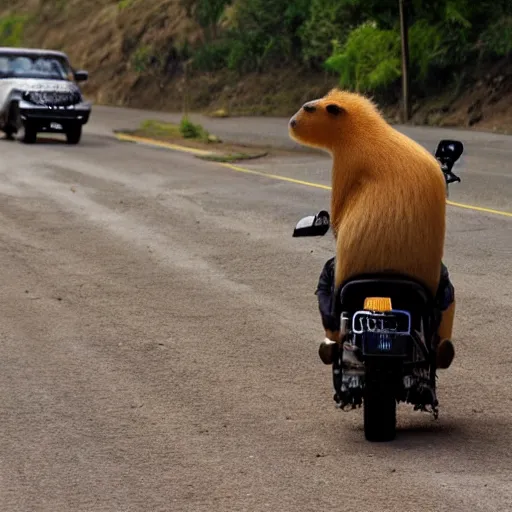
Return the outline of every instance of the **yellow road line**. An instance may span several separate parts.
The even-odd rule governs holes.
[[[223,162],[214,162],[217,164],[238,172],[256,175],[264,177],[306,186],[327,190],[331,190],[330,186],[317,183],[300,180],[284,176],[262,172]],[[153,139],[116,133],[116,137],[121,140],[126,140],[136,142],[140,142],[152,145],[200,155],[211,155],[212,152],[159,141]],[[512,217],[512,212],[505,211],[476,206],[447,200],[448,205],[461,208],[488,213],[509,217]]]
[[[282,181],[285,181],[293,183],[322,189],[327,190],[331,190],[331,187],[326,185],[310,182],[295,179],[279,175],[276,175],[253,170],[227,163],[222,163],[221,161],[220,165],[236,171],[246,173],[253,174]]]
[[[304,181],[278,175],[271,174],[258,171],[252,170],[226,163],[221,163],[223,166],[239,172],[248,173],[293,183],[327,190],[331,190],[330,186],[319,184],[317,183]],[[512,213],[504,211],[464,204],[447,200],[447,204],[452,206],[495,214],[512,217]]]
[[[175,150],[200,155],[212,155],[213,153],[209,151],[199,149],[170,143],[156,140],[154,139],[137,136],[128,135],[126,134],[116,133],[115,136],[120,140],[136,142]]]
[[[454,202],[447,200],[447,204],[452,206],[478,211],[495,214],[510,217],[512,217],[512,212],[507,212],[502,210],[498,210],[475,206],[462,203]]]

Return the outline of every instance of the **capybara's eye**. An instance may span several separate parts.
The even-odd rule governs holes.
[[[309,103],[307,103],[303,105],[303,108],[306,112],[311,113],[315,111],[316,109],[316,108],[313,104]]]
[[[327,112],[333,115],[338,115],[341,113],[343,109],[337,105],[335,104],[330,104],[326,106],[326,108]]]

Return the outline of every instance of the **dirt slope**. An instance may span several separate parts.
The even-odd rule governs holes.
[[[221,107],[238,114],[291,115],[304,100],[321,95],[337,83],[336,76],[320,73],[313,73],[299,69],[288,69],[244,76],[229,72],[207,73],[185,77],[180,53],[185,44],[194,44],[202,34],[195,23],[188,19],[178,0],[24,0],[0,0],[0,16],[28,15],[22,43],[26,45],[61,49],[68,52],[75,66],[86,68],[92,75],[85,89],[87,93],[96,103],[175,111],[182,109],[186,100],[192,110],[208,110]],[[512,59],[472,72],[458,90],[448,90],[443,97],[430,98],[414,106],[413,122],[420,124],[459,126],[512,133]],[[384,109],[391,120],[398,120],[398,105],[393,105]]]

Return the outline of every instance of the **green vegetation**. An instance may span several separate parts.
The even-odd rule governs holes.
[[[147,137],[164,138],[179,138],[190,139],[205,143],[216,143],[221,141],[216,136],[211,134],[199,124],[192,123],[187,116],[183,116],[179,125],[153,120],[146,120],[142,122],[136,132]]]
[[[27,19],[25,16],[15,15],[0,17],[0,46],[20,46],[22,42],[25,25]]]
[[[118,0],[118,6],[120,10],[122,10],[128,8],[133,4],[135,0]]]
[[[343,47],[335,40],[333,55],[325,61],[327,68],[336,72],[340,75],[340,85],[344,87],[353,88],[358,92],[378,89],[383,86],[388,86],[401,76],[400,45],[400,37],[395,31],[377,29],[376,24],[367,22],[354,29],[349,35]]]
[[[175,124],[170,123],[166,123],[154,120],[144,120],[140,125],[137,131],[142,132],[149,137],[181,137],[180,126]]]
[[[185,138],[194,139],[198,139],[204,141],[208,141],[209,134],[201,125],[192,123],[186,116],[183,116],[179,127],[181,135]]]
[[[282,66],[302,64],[313,70],[325,69],[338,75],[342,86],[367,92],[380,92],[399,82],[401,75],[398,0],[291,0],[287,2],[272,0],[182,0],[188,12],[203,29],[204,37],[192,51],[193,66],[199,71],[214,71],[226,68],[241,73],[252,71],[264,71],[278,64]],[[512,52],[512,1],[503,0],[471,2],[470,0],[438,0],[434,1],[410,0],[409,12],[411,65],[414,91],[424,93],[432,86],[441,86],[462,72],[465,65],[506,56]]]
[[[268,151],[263,149],[254,147],[249,149],[243,146],[229,144],[225,144],[217,137],[209,133],[199,124],[192,123],[186,116],[183,116],[179,125],[150,119],[142,122],[136,130],[130,131],[122,130],[114,133],[133,135],[153,139],[174,142],[178,139],[181,145],[190,145],[201,148],[216,143],[220,152],[209,152],[206,154],[199,154],[195,156],[204,160],[225,163],[262,158],[268,155]]]
[[[142,73],[146,72],[151,61],[152,53],[150,46],[139,46],[132,55],[131,60],[132,65],[134,70],[138,73]]]

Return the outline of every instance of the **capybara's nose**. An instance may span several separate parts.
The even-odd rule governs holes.
[[[292,118],[289,123],[290,127],[293,128],[297,125],[297,122],[295,118]]]

